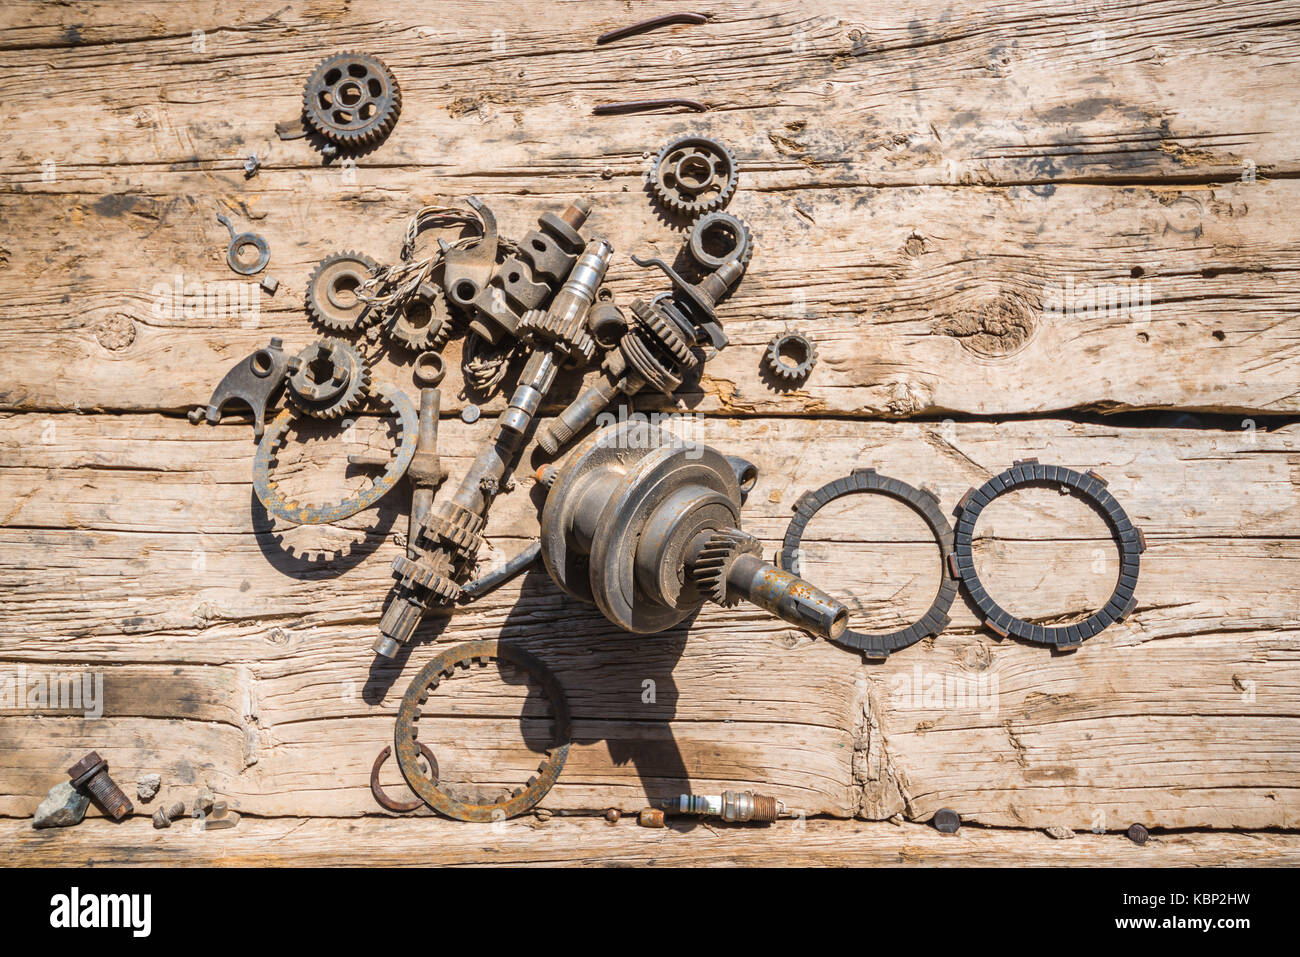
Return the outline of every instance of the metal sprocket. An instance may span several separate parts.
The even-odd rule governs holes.
[[[395,125],[401,109],[401,94],[396,78],[382,61],[373,56],[352,52],[341,52],[327,57],[318,64],[308,79],[304,92],[303,118],[306,126],[340,148],[358,150],[376,144],[385,138]]]

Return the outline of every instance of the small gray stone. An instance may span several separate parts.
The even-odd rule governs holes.
[[[1070,840],[1074,839],[1076,835],[1073,829],[1058,825],[1045,828],[1045,833],[1050,837],[1057,840]]]
[[[33,828],[63,827],[78,825],[86,814],[90,801],[89,796],[75,789],[69,781],[63,781],[50,789],[46,797],[37,808],[32,821]]]
[[[147,803],[155,797],[161,786],[161,778],[159,774],[149,774],[141,777],[137,780],[137,794],[140,800]]]

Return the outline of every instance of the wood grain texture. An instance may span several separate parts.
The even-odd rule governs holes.
[[[327,863],[1292,864],[1300,821],[1300,525],[1296,305],[1300,298],[1296,74],[1300,27],[1293,3],[1068,2],[715,3],[712,22],[593,47],[597,33],[673,5],[555,0],[526,18],[504,3],[153,2],[44,4],[20,0],[0,10],[0,469],[0,674],[101,675],[102,717],[31,705],[0,712],[0,844],[6,860],[34,863]],[[992,637],[960,597],[947,632],[875,665],[751,609],[706,609],[688,626],[651,639],[621,634],[535,572],[451,616],[430,616],[408,658],[372,669],[369,649],[405,524],[406,490],[337,527],[293,530],[268,519],[251,492],[248,426],[191,427],[183,417],[238,359],[277,334],[296,347],[315,335],[301,308],[306,276],[325,253],[352,247],[389,262],[416,205],[482,196],[512,236],[576,194],[596,202],[591,226],[618,250],[610,282],[623,302],[663,289],[626,254],[675,255],[684,234],[654,211],[641,180],[650,152],[685,131],[718,136],[737,152],[743,177],[731,209],[752,225],[760,251],[721,314],[731,341],[673,401],[639,396],[638,408],[687,414],[676,425],[761,469],[743,523],[774,553],[800,493],[862,465],[935,490],[947,512],[966,490],[1025,456],[1101,473],[1147,539],[1135,614],[1068,656]],[[638,807],[685,790],[759,789],[812,818],[767,829],[654,831],[589,822],[511,822],[499,830],[377,815],[366,780],[413,670],[451,642],[498,637],[521,642],[556,670],[573,709],[575,748],[546,809]],[[1078,618],[1105,600],[1119,564],[1100,520],[1072,498],[1026,491],[988,508],[975,545],[982,577],[1013,611],[1047,623]],[[925,609],[941,575],[926,527],[900,505],[854,497],[826,508],[804,538],[805,573],[851,603],[856,623],[893,628]],[[493,668],[448,683],[423,725],[449,781],[486,791],[523,781],[550,729],[547,706],[511,672]],[[123,781],[161,771],[168,800],[210,784],[247,816],[231,833],[153,832],[144,819],[33,833],[24,818],[88,746],[100,750]],[[325,164],[305,141],[279,141],[273,124],[296,114],[306,72],[338,48],[381,54],[402,82],[404,110],[392,138],[352,166]],[[174,284],[231,293],[219,209],[268,238],[280,291],[248,308],[189,308]],[[333,467],[341,450],[383,443],[374,418],[359,415],[354,432],[290,443],[280,478],[303,495],[329,498],[361,481]],[[474,426],[461,423],[460,343],[451,344],[440,450],[455,482],[492,426],[500,396]],[[779,393],[759,375],[765,343],[787,329],[814,339],[820,362],[806,386]],[[488,561],[507,556],[536,534],[540,491],[524,478],[491,513]],[[710,102],[708,114],[591,118],[593,103],[672,93]],[[945,806],[977,826],[950,840],[920,825]],[[376,375],[410,389],[409,355],[383,354]],[[1117,835],[1132,821],[1174,830],[1137,849]],[[553,412],[581,387],[568,375],[549,398]],[[1084,832],[1063,842],[1033,831],[1050,826]],[[248,181],[240,167],[252,151],[264,167]]]
[[[1300,859],[1300,839],[1292,834],[1250,834],[1227,832],[1153,834],[1148,844],[1138,847],[1119,834],[1078,833],[1073,839],[1056,840],[1043,833],[965,828],[956,835],[942,835],[924,826],[814,820],[781,822],[770,827],[704,826],[645,829],[626,819],[612,826],[600,821],[552,819],[544,825],[528,817],[493,825],[462,824],[435,820],[267,820],[245,817],[235,829],[199,833],[182,824],[157,832],[144,820],[130,820],[119,827],[97,819],[72,830],[34,831],[23,822],[0,821],[0,853],[18,865],[60,866],[92,860],[99,866],[320,866],[324,865],[517,866],[755,866],[779,862],[791,866],[927,866],[1218,867],[1244,864],[1268,867],[1295,866]]]

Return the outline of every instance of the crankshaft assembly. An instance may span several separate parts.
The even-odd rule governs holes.
[[[762,560],[758,540],[739,529],[743,484],[752,484],[754,467],[707,446],[685,442],[644,420],[631,420],[596,431],[560,465],[544,468],[539,477],[550,487],[542,515],[542,558],[555,583],[574,598],[597,605],[609,620],[627,631],[643,634],[660,632],[686,620],[708,600],[727,607],[746,599],[785,620],[822,637],[837,638],[847,625],[847,608],[807,581]]]

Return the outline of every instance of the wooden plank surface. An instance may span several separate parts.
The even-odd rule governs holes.
[[[1133,867],[1295,866],[1300,859],[1300,838],[1293,834],[1222,832],[1157,833],[1141,848],[1119,835],[1084,833],[1059,841],[1040,832],[969,828],[956,835],[942,835],[922,826],[864,822],[784,821],[770,827],[675,826],[671,829],[645,829],[626,819],[612,826],[601,821],[552,819],[543,825],[532,818],[482,825],[424,819],[300,820],[244,818],[234,830],[200,832],[182,823],[158,832],[142,819],[115,826],[99,820],[65,832],[33,831],[22,822],[0,821],[0,850],[7,859],[51,867],[88,859],[98,866],[289,866],[370,865],[473,866],[477,865],[750,866],[779,862],[793,866],[1001,866],[1012,860],[1024,866]]]
[[[1128,861],[1134,850],[1166,863],[1295,862],[1290,836],[1261,832],[1300,827],[1300,629],[1296,302],[1300,300],[1294,3],[1072,3],[714,4],[714,21],[593,48],[596,33],[669,4],[553,3],[531,20],[498,3],[215,4],[7,4],[0,16],[0,226],[0,630],[0,673],[88,672],[104,678],[103,716],[89,719],[35,708],[0,717],[1,844],[22,859],[275,863],[354,859],[356,835],[386,862],[567,861],[885,863]],[[405,519],[405,490],[374,511],[323,530],[276,527],[251,495],[248,427],[191,427],[179,413],[203,401],[230,364],[275,334],[299,345],[314,335],[300,305],[307,274],[324,253],[350,246],[389,261],[417,204],[483,196],[512,235],[575,194],[596,202],[592,225],[619,250],[610,282],[624,300],[661,289],[627,254],[673,255],[683,235],[655,213],[641,185],[649,150],[688,130],[716,135],[735,148],[743,173],[733,209],[755,228],[760,253],[721,314],[731,340],[675,403],[643,396],[638,406],[684,414],[676,425],[761,468],[743,520],[773,554],[799,494],[860,465],[936,490],[947,512],[964,492],[1021,457],[1098,470],[1148,538],[1135,615],[1067,656],[992,638],[960,597],[949,630],[877,666],[751,609],[705,609],[691,626],[651,639],[617,634],[594,609],[565,600],[540,571],[425,627],[409,658],[372,670],[369,650]],[[413,669],[450,642],[495,636],[520,641],[554,667],[571,701],[576,747],[545,808],[637,807],[684,790],[758,789],[811,816],[806,830],[646,832],[631,826],[520,824],[471,848],[455,825],[378,818],[366,780]],[[976,547],[982,576],[1016,612],[1047,621],[1079,616],[1104,601],[1118,564],[1105,530],[1084,506],[1052,494],[1017,493],[984,514]],[[808,529],[804,568],[878,629],[914,618],[928,603],[940,575],[925,526],[900,506],[857,498],[830,506]],[[63,769],[92,745],[125,777],[159,770],[177,799],[208,783],[248,816],[232,837],[154,835],[143,821],[31,835],[24,820]],[[381,54],[402,81],[404,113],[388,143],[344,169],[272,129],[296,111],[304,75],[324,53],[352,47]],[[450,687],[434,733],[449,778],[487,789],[521,781],[548,724],[544,705],[511,675],[493,669]],[[268,237],[280,290],[251,315],[189,310],[165,289],[229,281],[218,209]],[[492,426],[499,396],[473,427],[460,423],[459,343],[452,343],[440,447],[455,482]],[[821,359],[806,387],[777,393],[758,376],[763,346],[783,329],[813,337]],[[324,498],[340,490],[339,437],[293,445],[283,481]],[[510,554],[537,531],[538,492],[524,479],[490,517],[491,558]],[[672,93],[706,99],[711,113],[591,119],[593,102]],[[1021,828],[1116,832],[1131,824],[1225,832],[1168,835],[1153,852],[1101,833],[1059,843]],[[943,806],[982,826],[956,845],[915,826]],[[409,356],[383,355],[376,374],[409,389]],[[353,442],[378,443],[376,423],[361,416]],[[553,411],[580,387],[570,376],[551,397]],[[250,151],[265,164],[251,181],[240,170]],[[1091,309],[1109,296],[1132,297],[1131,308]]]

